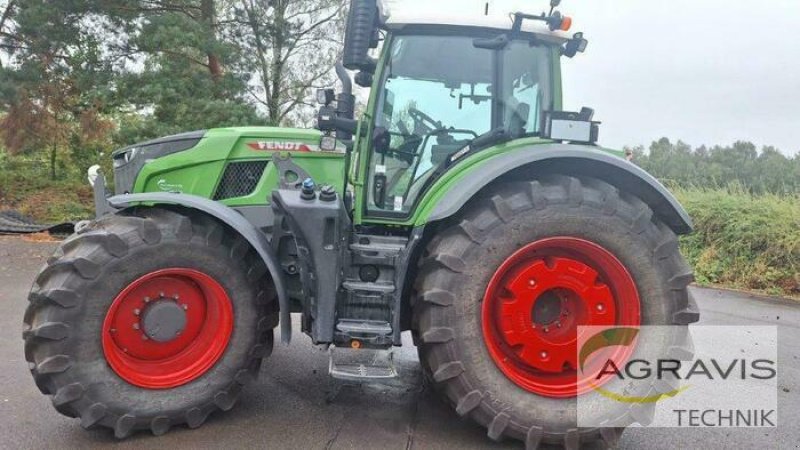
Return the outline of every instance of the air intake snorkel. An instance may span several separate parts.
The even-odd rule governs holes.
[[[355,112],[355,97],[352,92],[352,82],[348,73],[343,64],[337,63],[335,67],[337,75],[342,85],[342,90],[337,96],[337,104],[336,113],[339,118],[347,120],[354,120]],[[343,141],[352,140],[353,134],[347,131],[340,131],[337,137]]]

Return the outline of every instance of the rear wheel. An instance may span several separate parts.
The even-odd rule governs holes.
[[[200,426],[213,411],[231,409],[244,385],[257,376],[262,359],[270,354],[273,342],[272,329],[278,324],[277,303],[267,269],[246,241],[209,217],[173,210],[144,208],[96,221],[63,243],[38,276],[31,291],[24,324],[25,354],[35,380],[41,391],[51,396],[56,410],[71,417],[80,417],[83,427],[100,426],[111,428],[120,439],[138,430],[149,430],[159,436],[175,425]]]
[[[505,185],[476,201],[462,214],[460,221],[433,239],[422,262],[414,292],[414,326],[418,339],[421,364],[441,392],[461,416],[469,416],[486,427],[490,438],[510,437],[524,441],[529,449],[546,442],[570,448],[596,441],[615,446],[623,428],[587,429],[577,427],[577,399],[591,399],[593,384],[577,375],[577,327],[583,325],[611,326],[678,325],[679,337],[664,345],[677,357],[691,354],[685,326],[699,317],[687,289],[693,274],[679,253],[677,238],[642,201],[598,180],[549,175],[536,181]],[[621,405],[619,414],[630,418],[629,422],[645,422],[654,405]]]

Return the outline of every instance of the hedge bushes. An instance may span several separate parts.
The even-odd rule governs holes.
[[[719,284],[736,288],[761,291],[774,295],[787,295],[800,296],[800,195],[779,196],[770,194],[755,196],[746,193],[744,189],[735,186],[727,189],[676,189],[675,193],[694,219],[695,233],[682,239],[683,251],[695,268],[697,281],[702,284]]]

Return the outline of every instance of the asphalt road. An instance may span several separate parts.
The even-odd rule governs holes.
[[[418,448],[522,448],[515,442],[493,443],[481,428],[458,417],[432,393],[422,387],[418,361],[413,346],[402,347],[396,355],[402,378],[388,386],[333,386],[327,375],[327,353],[312,346],[305,336],[297,334],[289,347],[276,344],[274,355],[265,363],[259,380],[248,388],[233,411],[213,415],[201,429],[176,428],[160,438],[142,432],[122,442],[116,441],[111,432],[103,430],[84,431],[77,421],[60,416],[34,385],[23,356],[21,325],[28,289],[38,269],[55,248],[55,244],[26,242],[14,237],[0,237],[0,439],[0,448],[93,448],[111,445],[121,448],[271,448],[336,449],[359,448],[403,449]],[[800,448],[800,315],[800,303],[755,297],[717,290],[695,289],[694,293],[702,311],[702,323],[718,325],[779,325],[779,428],[768,429],[630,429],[624,435],[619,447],[627,449],[667,449]],[[325,399],[334,387],[340,388],[330,404]]]

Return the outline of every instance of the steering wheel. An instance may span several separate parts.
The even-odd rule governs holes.
[[[424,132],[415,134],[422,135],[427,134],[434,130],[444,128],[441,122],[434,119],[425,113],[415,108],[411,107],[408,111],[409,115],[415,123],[415,132],[417,128],[424,127]]]

